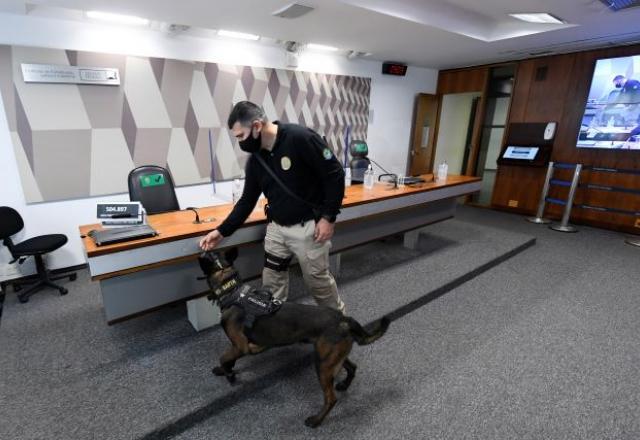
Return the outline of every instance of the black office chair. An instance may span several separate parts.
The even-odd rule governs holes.
[[[180,210],[174,187],[174,183],[170,173],[167,169],[158,166],[150,165],[145,165],[134,169],[129,173],[128,180],[129,197],[131,201],[140,201],[148,214],[155,214],[165,212]]]
[[[43,287],[50,287],[59,290],[61,296],[68,293],[67,289],[52,282],[66,277],[73,282],[76,278],[76,273],[70,273],[53,277],[44,265],[43,255],[58,249],[67,243],[67,237],[62,234],[53,234],[34,237],[15,244],[10,237],[23,229],[24,225],[23,219],[17,211],[11,207],[3,206],[0,210],[0,237],[14,259],[10,263],[17,261],[22,264],[26,258],[33,256],[36,262],[37,274],[37,279],[28,279],[12,282],[15,291],[19,292],[24,285],[36,283],[25,291],[18,294],[19,301],[23,303],[27,302],[30,296],[35,293]]]
[[[350,162],[351,174],[351,181],[355,183],[362,183],[364,180],[364,173],[368,168],[371,162],[367,156],[368,154],[368,146],[364,140],[352,140],[350,144],[350,151],[352,158]]]

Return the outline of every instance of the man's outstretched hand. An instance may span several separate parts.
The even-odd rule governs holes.
[[[224,237],[223,237],[218,230],[213,230],[200,240],[199,246],[205,251],[209,251],[215,248]]]

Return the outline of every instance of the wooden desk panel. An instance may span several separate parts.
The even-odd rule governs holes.
[[[198,209],[201,218],[216,217],[214,222],[197,225],[192,224],[195,214],[191,211],[182,211],[149,216],[149,224],[160,233],[157,237],[100,247],[96,247],[90,238],[83,238],[92,277],[100,282],[107,321],[113,323],[153,309],[165,304],[204,295],[206,284],[197,278],[201,274],[195,260],[200,251],[198,244],[200,237],[220,224],[232,209],[231,204],[217,206]],[[369,191],[361,185],[347,187],[341,213],[338,217],[331,253],[338,253],[346,249],[394,234],[410,231],[453,216],[455,211],[456,197],[467,195],[480,190],[481,182],[480,178],[461,176],[449,176],[445,182],[429,182],[409,187],[391,188],[389,184],[378,183]],[[262,245],[266,227],[266,221],[261,207],[255,209],[242,227],[221,242],[218,248],[241,247],[236,267],[246,278],[258,276],[262,270],[264,253]],[[99,227],[97,224],[80,227],[82,234]]]
[[[233,204],[225,204],[216,206],[197,208],[201,221],[212,216],[215,220],[209,223],[193,224],[196,215],[190,210],[151,215],[147,217],[148,224],[158,232],[159,236],[98,247],[88,235],[88,231],[102,229],[101,225],[97,224],[80,226],[80,232],[87,257],[89,258],[162,243],[170,241],[204,235],[219,226],[232,210]],[[389,189],[390,185],[385,183],[376,183],[373,189],[366,191],[362,185],[355,185],[345,188],[345,197],[343,201],[343,209],[376,201],[381,201],[413,194],[480,181],[480,178],[464,176],[449,176],[445,182],[430,182],[434,176],[430,174],[423,176],[427,182],[422,184]],[[257,206],[242,227],[246,227],[266,222],[262,206]]]

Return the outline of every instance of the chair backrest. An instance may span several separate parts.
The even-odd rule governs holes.
[[[366,158],[368,154],[368,145],[364,140],[352,139],[349,146],[352,158]]]
[[[11,255],[15,258],[14,251],[14,244],[10,237],[23,229],[24,225],[23,219],[15,209],[3,205],[0,209],[0,239],[5,246],[9,249]]]
[[[174,187],[174,183],[169,171],[162,167],[151,165],[145,165],[134,169],[129,173],[128,180],[129,197],[131,201],[140,201],[148,214],[153,214],[180,210]]]
[[[351,178],[352,182],[364,182],[364,173],[368,168],[371,163],[369,159],[365,157],[364,158],[353,158],[350,162],[351,174]]]
[[[24,225],[23,219],[20,215],[15,209],[3,205],[0,209],[0,239],[4,240],[10,237],[18,232],[23,229]]]

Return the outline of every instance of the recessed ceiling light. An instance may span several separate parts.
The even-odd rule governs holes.
[[[259,35],[245,33],[232,31],[222,30],[218,30],[218,35],[220,36],[234,38],[256,41],[260,39]]]
[[[147,19],[135,16],[117,14],[105,12],[97,11],[87,11],[85,15],[89,18],[113,23],[126,24],[146,26],[149,25],[149,20]]]
[[[508,14],[511,16],[522,21],[533,23],[556,24],[564,24],[567,22],[562,19],[552,15],[548,13],[515,13],[513,14]]]
[[[331,51],[335,51],[340,50],[336,47],[318,44],[310,43],[306,46],[309,48],[315,50]]]

